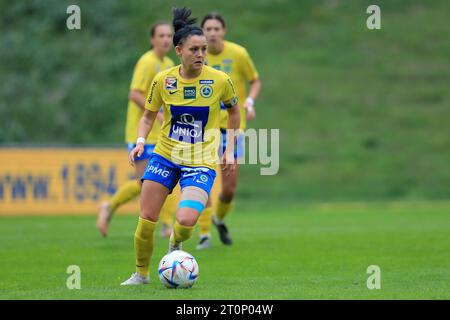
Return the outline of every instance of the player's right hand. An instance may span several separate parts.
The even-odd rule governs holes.
[[[138,143],[134,149],[130,152],[129,157],[129,164],[130,162],[131,166],[134,166],[135,162],[135,159],[134,159],[137,155],[139,158],[142,154],[144,150],[144,146],[142,143]]]

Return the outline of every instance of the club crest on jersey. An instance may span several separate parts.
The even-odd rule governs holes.
[[[232,66],[233,60],[229,59],[224,59],[223,62],[223,71],[228,74],[230,74],[232,71]]]
[[[177,88],[177,78],[175,77],[166,77],[165,80],[165,89],[168,90],[176,90]]]
[[[209,107],[200,107],[178,106],[171,105],[170,109],[171,113],[171,125],[169,134],[169,138],[179,141],[190,143],[204,142],[204,131],[208,120],[209,112]]]
[[[211,85],[203,85],[200,89],[200,93],[203,98],[207,98],[211,97],[213,93],[213,89]]]

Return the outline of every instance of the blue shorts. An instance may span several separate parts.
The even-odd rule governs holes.
[[[151,156],[155,147],[155,145],[153,144],[146,144],[144,147],[144,151],[141,155],[140,157],[134,157],[135,161],[148,160]],[[136,146],[136,144],[130,143],[128,145],[128,153],[130,153]]]
[[[235,145],[234,154],[234,158],[237,159],[242,157],[244,153],[243,144],[244,140],[244,136],[241,134],[239,134]],[[219,159],[221,159],[224,152],[225,152],[226,146],[226,142],[227,138],[226,133],[226,129],[220,129],[221,133],[221,137],[219,151]]]
[[[175,164],[158,154],[153,153],[150,159],[144,174],[140,181],[149,180],[157,182],[168,188],[171,192],[179,181],[181,189],[183,189],[188,186],[194,186],[202,189],[209,194],[211,190],[216,174],[214,170],[206,167],[194,167]]]

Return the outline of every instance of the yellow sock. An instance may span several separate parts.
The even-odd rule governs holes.
[[[204,209],[200,216],[198,221],[200,228],[200,236],[210,236],[211,234],[211,230],[212,222],[211,217],[212,219],[212,207],[209,207]]]
[[[174,225],[174,230],[171,238],[170,239],[172,242],[172,244],[176,244],[184,241],[189,239],[191,236],[193,232],[194,226],[191,227],[187,226],[180,225],[177,220]]]
[[[135,234],[134,241],[136,261],[136,272],[145,277],[147,277],[149,273],[148,269],[149,269],[150,260],[152,255],[154,243],[154,230],[157,223],[139,217],[138,225]]]
[[[141,190],[141,186],[135,180],[131,180],[121,185],[120,188],[119,188],[111,199],[109,204],[110,212],[112,213],[120,206],[135,198],[135,197],[139,195]]]
[[[233,202],[227,203],[223,202],[219,197],[217,200],[215,209],[215,214],[218,219],[218,220],[223,221],[225,217],[231,209]]]
[[[167,225],[173,226],[173,219],[175,214],[178,207],[179,198],[181,197],[181,193],[178,184],[177,186],[169,196],[167,197],[165,202],[161,210],[160,217],[161,222]]]

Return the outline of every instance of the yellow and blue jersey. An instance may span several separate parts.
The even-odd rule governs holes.
[[[215,168],[218,160],[217,152],[220,141],[220,124],[221,102],[227,107],[232,107],[237,104],[237,97],[232,80],[226,73],[204,65],[200,74],[197,78],[187,80],[180,77],[180,65],[161,72],[154,79],[147,100],[145,108],[156,113],[163,106],[164,119],[158,142],[153,152],[177,164],[188,166]]]
[[[244,102],[247,96],[247,83],[258,79],[259,75],[250,56],[244,47],[228,41],[224,41],[224,47],[221,53],[215,55],[208,52],[206,56],[206,64],[209,66],[222,71],[228,74],[232,80],[236,90],[238,98],[241,104]],[[241,129],[246,129],[246,111],[240,104],[241,120]],[[227,120],[228,116],[226,110],[222,110],[220,124],[221,128],[227,128]]]
[[[166,57],[162,60],[155,54],[153,50],[149,50],[143,55],[140,58],[135,66],[131,83],[130,90],[136,90],[142,92],[144,96],[147,96],[151,84],[153,79],[157,73],[168,68],[173,67],[174,63],[170,58]],[[137,105],[134,101],[129,100],[128,103],[126,126],[125,133],[125,139],[128,144],[135,143],[137,139],[139,122],[144,112],[142,108]],[[156,144],[159,134],[161,125],[156,121],[147,139],[147,144]]]

